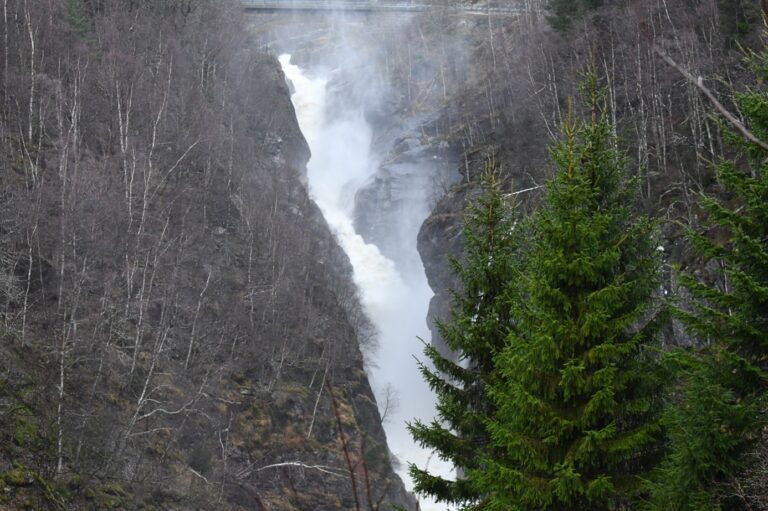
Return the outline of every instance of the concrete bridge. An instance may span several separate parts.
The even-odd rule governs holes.
[[[434,9],[446,9],[471,14],[490,14],[515,15],[520,13],[524,10],[513,1],[492,3],[485,6],[447,6],[442,2],[430,3],[423,0],[240,0],[246,10],[257,11],[298,11],[321,12],[326,11],[372,13],[385,13],[389,12],[412,13],[424,12]]]

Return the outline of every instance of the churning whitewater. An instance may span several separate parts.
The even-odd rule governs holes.
[[[372,129],[363,114],[362,108],[352,106],[349,110],[329,115],[326,108],[328,78],[324,75],[312,76],[296,65],[292,64],[290,55],[282,55],[279,59],[286,77],[293,86],[292,99],[300,127],[308,143],[312,155],[307,167],[309,191],[352,264],[354,281],[359,289],[364,308],[376,327],[379,335],[379,348],[368,367],[380,409],[390,400],[389,391],[394,391],[396,406],[380,412],[386,413],[384,425],[391,450],[403,464],[399,471],[409,489],[413,486],[405,471],[405,461],[449,476],[452,468],[414,444],[406,428],[406,422],[417,418],[429,423],[434,416],[434,396],[420,375],[415,357],[421,358],[422,345],[419,338],[428,342],[430,334],[426,322],[429,301],[432,295],[422,268],[416,276],[411,271],[404,279],[394,262],[383,255],[377,246],[368,243],[354,230],[354,196],[373,173],[378,163],[371,151]],[[422,510],[446,509],[422,500]],[[416,239],[415,234],[408,247],[398,247],[406,251],[415,251]]]

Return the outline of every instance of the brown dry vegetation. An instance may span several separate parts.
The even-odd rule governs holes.
[[[370,336],[351,282],[349,265],[301,183],[309,151],[296,123],[283,75],[273,57],[254,51],[237,2],[105,0],[3,0],[1,21],[0,188],[3,197],[0,233],[1,318],[0,365],[0,504],[16,508],[335,509],[339,499],[351,507],[353,497],[325,384],[333,382],[353,416],[349,436],[357,447],[363,434],[384,443],[376,407],[364,376],[358,340]],[[408,505],[385,457],[374,469],[377,495],[391,483],[390,499]]]

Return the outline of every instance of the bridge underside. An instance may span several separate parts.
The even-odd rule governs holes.
[[[274,11],[334,12],[371,13],[413,13],[424,12],[434,9],[447,8],[425,3],[407,1],[395,2],[360,0],[263,0],[240,0],[246,10],[255,11]],[[519,7],[505,6],[496,6],[487,8],[468,8],[446,7],[450,10],[470,14],[518,14],[522,11]]]
[[[386,5],[372,4],[368,2],[342,2],[304,1],[244,0],[242,2],[246,10],[284,11],[285,10],[308,11],[373,12],[422,12],[428,10],[430,6],[405,4],[399,5],[390,4]]]

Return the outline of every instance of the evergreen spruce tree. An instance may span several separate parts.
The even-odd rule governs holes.
[[[461,284],[461,290],[453,293],[454,302],[450,322],[437,324],[439,331],[450,349],[456,353],[456,359],[443,356],[430,344],[425,349],[425,355],[434,363],[434,371],[422,363],[421,371],[437,397],[438,419],[428,425],[418,421],[408,425],[412,436],[421,446],[433,449],[437,455],[465,473],[470,469],[478,467],[478,453],[488,442],[489,437],[484,424],[485,417],[493,414],[493,407],[483,390],[493,367],[493,356],[504,344],[510,322],[509,309],[504,296],[506,287],[513,276],[515,243],[513,239],[515,232],[510,208],[506,203],[495,174],[490,170],[483,180],[484,194],[469,208],[464,225],[464,262],[452,261],[453,269]],[[409,470],[418,493],[431,496],[439,501],[470,508],[479,496],[469,479],[461,477],[455,482],[430,473],[411,464]]]
[[[768,150],[736,133],[729,133],[726,140],[740,152],[736,158],[722,160],[717,169],[719,179],[726,193],[725,198],[703,197],[702,206],[706,213],[705,232],[691,232],[692,244],[705,260],[717,262],[724,270],[721,282],[715,284],[703,282],[689,273],[680,277],[691,298],[691,303],[675,312],[704,346],[695,353],[682,351],[672,354],[680,369],[676,398],[664,413],[669,431],[670,452],[660,469],[653,488],[655,509],[672,511],[721,509],[730,510],[747,509],[744,503],[726,496],[734,492],[723,487],[743,469],[742,455],[754,445],[768,424],[766,395],[768,390]],[[752,55],[750,60],[761,85],[746,92],[735,94],[735,100],[751,131],[759,140],[768,141],[768,55]]]
[[[530,238],[518,293],[510,296],[515,327],[511,330],[506,348],[496,356],[497,372],[487,390],[498,410],[488,423],[495,451],[470,475],[484,495],[482,510],[597,510],[622,508],[639,486],[639,474],[645,473],[658,457],[660,438],[661,381],[656,368],[654,296],[659,286],[659,259],[654,222],[632,216],[636,185],[626,177],[622,155],[616,150],[611,126],[598,107],[602,103],[595,76],[589,76],[586,87],[593,111],[592,122],[576,123],[572,118],[564,125],[563,138],[550,152],[558,173],[547,185],[545,204],[531,217]]]
[[[67,21],[74,32],[81,37],[85,35],[88,31],[88,18],[87,18],[82,0],[66,0],[65,7],[65,16]]]

